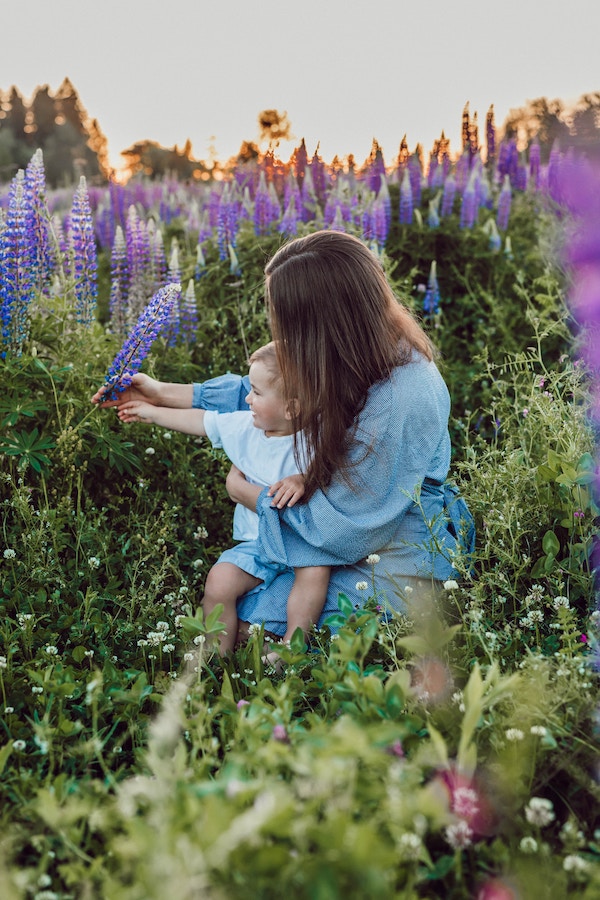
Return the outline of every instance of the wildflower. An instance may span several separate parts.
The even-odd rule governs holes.
[[[506,231],[510,215],[512,200],[512,194],[509,175],[505,175],[502,188],[499,195],[498,202],[496,221],[497,226],[500,231]]]
[[[413,194],[409,170],[406,168],[403,175],[400,188],[399,223],[408,225],[412,223],[413,215]]]
[[[4,550],[3,555],[5,559],[12,559],[16,558],[16,552],[14,549],[8,548]]]
[[[548,798],[532,797],[525,809],[525,817],[530,824],[540,827],[544,827],[548,825],[555,819],[555,815],[552,802]]]
[[[43,687],[34,685],[31,689],[32,694],[39,694],[43,693]]]
[[[289,743],[289,737],[286,729],[283,724],[276,724],[273,728],[272,732],[272,736],[273,740],[283,743]]]
[[[401,853],[404,858],[414,859],[418,859],[422,846],[422,841],[419,835],[413,832],[405,832],[398,838],[398,846]]]
[[[7,658],[4,656],[0,656],[0,669],[6,669],[7,667]]]
[[[576,854],[565,856],[563,863],[563,867],[565,871],[574,873],[575,874],[581,874],[587,871],[589,867],[588,861]]]
[[[520,842],[519,847],[522,853],[531,854],[536,853],[538,849],[538,844],[536,840],[531,836],[524,836]]]
[[[361,591],[369,589],[368,588],[368,583],[365,581],[358,581],[355,586],[357,591]]]
[[[578,509],[574,511],[574,518],[579,519],[581,519],[585,517],[585,513],[580,509]]]
[[[197,569],[201,568],[203,564],[203,560],[200,558],[193,560],[191,564],[192,568]]]
[[[511,728],[505,731],[505,735],[507,740],[513,742],[522,741],[524,738],[524,732],[517,728]]]
[[[19,739],[14,741],[12,745],[14,750],[17,751],[23,751],[26,747],[26,742],[23,740]]]
[[[193,661],[194,657],[194,654],[190,652],[185,652],[183,658],[185,662],[189,662]]]
[[[94,649],[84,650],[84,656],[91,659],[94,655]]]
[[[249,635],[257,634],[260,633],[261,627],[261,625],[257,623],[251,623],[248,628],[248,631]]]
[[[389,755],[401,758],[405,756],[404,750],[401,741],[398,739],[386,748],[386,751]]]
[[[520,893],[504,880],[495,878],[486,882],[479,890],[476,896],[476,900],[519,900]]]
[[[136,324],[109,368],[104,391],[100,401],[113,399],[131,383],[133,375],[138,371],[152,344],[168,322],[182,287],[177,283],[171,283],[157,291],[140,315]]]
[[[448,826],[445,830],[445,837],[447,841],[453,849],[462,849],[472,845],[473,831],[464,819],[454,824]]]
[[[568,609],[570,605],[569,600],[566,596],[559,596],[554,599],[553,603],[553,607],[557,610],[562,607],[566,608]]]
[[[467,787],[457,787],[452,796],[452,811],[461,818],[469,820],[473,818],[479,809],[478,798],[477,792],[471,788]]]
[[[423,301],[423,311],[426,316],[436,316],[439,312],[441,296],[436,271],[436,259],[431,262],[427,285]]]
[[[237,709],[242,709],[245,705],[250,705],[248,701],[244,699],[240,699],[237,703],[236,705]]]
[[[533,735],[543,737],[547,734],[547,730],[544,726],[538,725],[532,725],[529,732]]]
[[[100,559],[94,556],[93,556],[88,559],[88,564],[90,568],[94,569],[98,569],[100,566]]]
[[[69,222],[69,238],[70,242],[72,274],[74,281],[77,320],[84,325],[91,325],[97,300],[97,256],[94,229],[85,176],[81,176],[78,187],[74,195]]]
[[[154,455],[156,452],[155,448],[151,447],[147,447],[145,451],[146,455]]]
[[[366,561],[367,565],[375,565],[379,563],[380,561],[380,556],[374,553],[367,556]]]
[[[522,412],[522,416],[526,418],[529,414],[529,408],[525,407],[527,408],[523,408]]]
[[[57,647],[53,645],[48,645],[45,647],[45,651],[48,655],[52,655],[54,656],[58,655],[58,651],[59,652]]]
[[[4,709],[4,713],[7,715],[14,713],[14,707],[10,706],[6,706]]]
[[[457,590],[459,586],[457,582],[454,580],[448,580],[443,583],[444,590],[449,591]]]

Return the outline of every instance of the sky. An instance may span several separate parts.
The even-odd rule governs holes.
[[[0,88],[7,90],[14,84],[28,101],[39,84],[56,91],[66,76],[71,80],[87,113],[97,120],[108,140],[111,163],[117,170],[123,166],[121,152],[140,140],[153,140],[165,147],[182,147],[189,138],[195,159],[227,161],[245,140],[259,142],[258,113],[265,108],[288,113],[293,140],[279,148],[285,162],[303,137],[310,157],[317,149],[324,162],[353,153],[359,165],[368,157],[374,138],[381,146],[386,164],[391,164],[405,135],[411,152],[419,142],[427,154],[443,130],[451,142],[451,151],[460,151],[461,115],[466,102],[472,115],[477,112],[482,139],[487,111],[493,105],[496,125],[500,127],[509,111],[540,97],[572,103],[584,94],[600,91],[600,5],[588,0],[501,0],[495,3],[470,0],[363,0],[211,0],[0,0]]]

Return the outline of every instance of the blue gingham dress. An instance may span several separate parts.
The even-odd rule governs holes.
[[[338,609],[338,593],[343,593],[359,607],[376,588],[379,601],[400,610],[403,579],[409,576],[431,580],[457,578],[451,561],[462,535],[453,527],[444,506],[449,496],[445,484],[450,462],[450,439],[448,429],[450,402],[448,390],[435,364],[416,354],[411,362],[395,369],[389,378],[371,387],[350,449],[352,485],[335,476],[326,491],[317,491],[308,502],[280,510],[273,508],[265,487],[256,503],[259,520],[259,547],[264,560],[278,566],[278,575],[266,586],[262,584],[244,596],[237,605],[240,620],[263,623],[270,632],[285,634],[287,601],[293,581],[293,568],[317,565],[332,567],[326,603],[318,624]],[[229,374],[194,386],[193,406],[223,412],[247,408],[244,399],[249,390],[248,378]],[[370,553],[380,556],[374,567],[365,560]],[[471,516],[461,500],[461,516]],[[357,583],[368,582],[368,590],[358,590]]]

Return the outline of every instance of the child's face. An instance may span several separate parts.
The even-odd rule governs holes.
[[[284,400],[277,386],[272,383],[272,376],[267,367],[259,360],[250,365],[249,374],[251,389],[245,400],[250,407],[254,426],[262,430],[269,436],[287,435],[292,433],[291,418],[287,404]]]

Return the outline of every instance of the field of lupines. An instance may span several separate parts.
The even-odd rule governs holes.
[[[507,141],[486,161],[468,149],[453,163],[441,150],[425,172],[417,155],[408,153],[389,169],[376,151],[360,172],[329,167],[300,148],[287,165],[269,155],[218,180],[185,185],[169,179],[46,192],[40,151],[8,187],[1,201],[0,596],[0,772],[0,895],[7,898],[162,898],[320,898],[596,898],[600,891],[600,792],[598,656],[593,560],[598,510],[595,494],[600,240],[600,179],[587,162],[555,149],[543,166],[536,143],[523,152]],[[207,649],[220,624],[199,609],[203,579],[231,534],[231,506],[223,488],[227,462],[204,442],[156,428],[120,425],[113,413],[92,407],[90,397],[103,382],[109,392],[140,368],[166,381],[198,381],[226,371],[245,371],[248,352],[267,338],[261,269],[282,240],[322,227],[345,229],[363,238],[381,258],[400,297],[421,317],[442,351],[441,365],[453,399],[454,480],[460,484],[478,521],[477,549],[460,582],[447,582],[443,607],[411,609],[388,620],[370,597],[358,610],[343,595],[328,627],[281,650],[283,670],[264,670],[260,629],[225,663]]]

